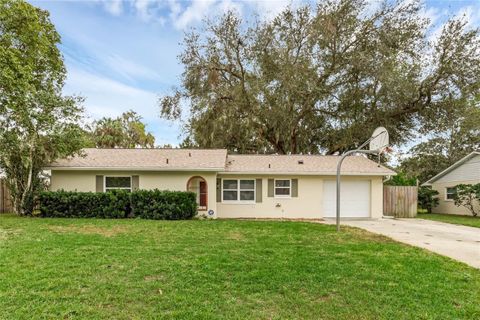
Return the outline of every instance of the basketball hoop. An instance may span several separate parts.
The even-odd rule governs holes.
[[[374,131],[370,139],[369,144],[369,150],[373,151],[377,151],[379,153],[383,152],[384,149],[388,147],[389,143],[389,135],[387,130],[383,127],[379,127],[374,130]]]

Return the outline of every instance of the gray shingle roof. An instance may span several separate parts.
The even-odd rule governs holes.
[[[47,169],[79,169],[126,170],[161,171],[165,170],[174,171],[198,170],[202,171],[215,171],[228,173],[303,174],[332,175],[336,174],[336,166],[340,157],[336,156],[304,155],[227,155],[226,149],[101,149],[89,148],[83,150],[83,155],[57,161],[51,164]],[[352,156],[346,158],[342,167],[342,174],[353,175],[393,175],[395,172],[362,156]]]
[[[336,169],[340,156],[302,155],[229,155],[226,168],[226,172],[233,172],[280,173],[326,174],[327,175],[336,174]],[[350,156],[345,159],[342,165],[342,174],[352,174],[364,175],[368,174],[383,175],[393,175],[395,172],[383,166],[379,166],[376,162],[370,160],[362,156]]]
[[[83,156],[77,156],[72,158],[59,160],[51,164],[48,168],[101,168],[124,169],[155,170],[209,170],[216,171],[224,169],[227,152],[225,149],[130,149],[104,149],[88,148],[83,150]]]

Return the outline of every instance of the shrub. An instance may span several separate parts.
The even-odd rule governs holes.
[[[435,190],[428,186],[423,186],[418,189],[418,204],[419,208],[426,210],[427,210],[428,214],[432,212],[432,208],[438,205],[439,204],[439,200],[437,196],[438,196],[439,192]]]
[[[385,182],[385,185],[398,186],[417,186],[417,178],[408,176],[405,172],[398,172],[396,176],[391,177],[391,179]]]
[[[455,195],[454,202],[456,206],[462,206],[466,208],[471,212],[473,216],[478,216],[480,209],[480,183],[472,185],[468,184],[461,184],[456,186],[456,191]]]
[[[40,215],[43,217],[66,217],[89,218],[126,218],[130,212],[130,201],[128,192],[119,190],[104,193],[84,192],[70,192],[66,191],[42,192],[39,197],[40,203]]]
[[[121,218],[138,217],[146,219],[155,219],[170,220],[189,219],[195,216],[197,212],[196,195],[192,192],[148,190],[135,191],[131,193],[119,190],[102,193],[86,192],[70,192],[64,191],[46,192],[42,192],[39,197],[41,217],[97,218]]]
[[[163,191],[157,190],[141,190],[133,192],[130,197],[131,201],[132,214],[136,217],[139,217],[145,219],[168,220],[192,219],[197,213],[196,193],[191,192]]]

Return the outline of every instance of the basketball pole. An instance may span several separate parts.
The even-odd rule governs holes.
[[[351,150],[344,153],[337,164],[336,181],[336,231],[339,232],[340,230],[340,208],[341,208],[340,204],[341,196],[340,198],[341,184],[341,167],[343,162],[346,157],[354,153],[371,154],[379,155],[381,152],[381,150],[363,150],[362,148],[368,144],[374,139],[383,134],[387,134],[387,138],[389,133],[385,130],[371,137],[355,150]]]
[[[341,166],[342,164],[344,159],[348,156],[355,153],[372,154],[378,154],[378,151],[355,149],[357,150],[351,150],[344,153],[341,158],[337,165],[336,182],[336,228],[337,232],[340,231],[340,190],[341,178],[340,180]]]

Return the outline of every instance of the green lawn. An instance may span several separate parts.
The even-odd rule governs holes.
[[[480,217],[454,215],[442,214],[430,214],[424,213],[426,214],[419,214],[418,213],[417,218],[432,220],[449,223],[463,225],[480,228]]]
[[[143,319],[162,318],[197,319],[480,319],[480,271],[438,255],[359,230],[346,228],[338,235],[332,226],[302,222],[219,221],[169,221],[18,218],[10,215],[0,215],[0,319]]]

